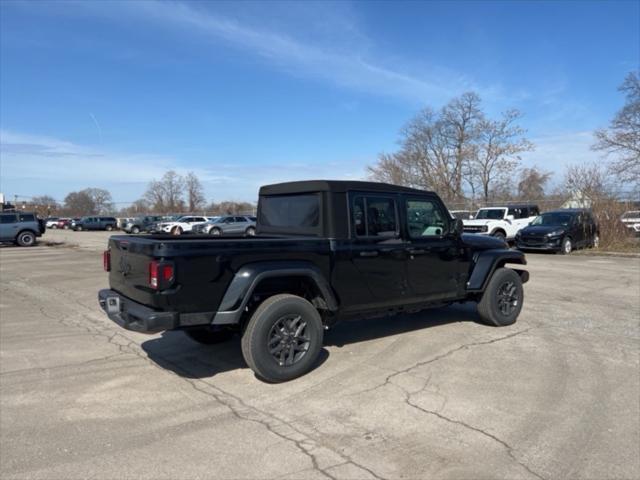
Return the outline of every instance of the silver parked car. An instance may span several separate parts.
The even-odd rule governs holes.
[[[256,227],[256,218],[252,216],[242,215],[229,215],[219,217],[212,221],[194,227],[193,233],[208,234],[216,236],[224,235],[247,235],[251,236],[255,235]]]

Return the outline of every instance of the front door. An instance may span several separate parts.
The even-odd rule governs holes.
[[[407,233],[407,275],[412,295],[420,300],[434,301],[458,298],[464,295],[467,281],[469,261],[465,257],[459,236],[452,234],[453,222],[443,204],[435,197],[419,197],[407,196],[403,203],[403,211],[406,216]]]
[[[405,266],[407,255],[404,241],[401,236],[399,218],[398,197],[394,195],[352,193],[350,197],[351,207],[352,243],[351,255],[353,263],[360,274],[361,280],[367,287],[371,296],[370,307],[378,307],[386,304],[390,306],[405,302],[409,294]]]

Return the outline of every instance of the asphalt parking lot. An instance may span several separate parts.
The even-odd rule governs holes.
[[[16,478],[291,479],[306,478],[361,479],[437,478],[456,479],[534,478],[633,479],[640,478],[640,259],[588,256],[528,255],[531,280],[525,287],[525,307],[516,325],[495,329],[475,323],[476,315],[472,306],[456,306],[413,315],[340,324],[326,334],[322,361],[312,373],[292,382],[274,385],[257,380],[242,359],[238,338],[219,346],[199,346],[179,331],[150,336],[125,331],[110,322],[98,307],[96,293],[108,283],[100,260],[108,233],[53,231],[46,233],[46,241],[78,244],[75,248],[43,245],[31,248],[0,247],[0,478]]]

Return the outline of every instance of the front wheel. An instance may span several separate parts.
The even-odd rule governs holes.
[[[497,231],[492,234],[493,237],[498,239],[503,240],[507,237],[506,236],[503,231]]]
[[[281,382],[291,380],[308,372],[315,364],[323,343],[323,326],[319,313],[311,303],[300,297],[289,294],[279,294],[268,298],[260,304],[250,319],[242,337],[242,352],[245,360],[251,369],[264,380],[272,382]]]
[[[496,326],[505,326],[514,324],[522,308],[524,297],[524,293],[521,278],[515,271],[507,268],[499,268],[493,274],[478,305],[478,312],[482,320],[486,323]]]
[[[132,226],[131,233],[134,234],[139,234],[140,232],[140,228],[138,226],[134,226],[133,228]]]
[[[83,229],[83,227],[82,226],[78,226],[74,229],[77,231],[82,231]]]
[[[55,225],[53,225],[49,228],[53,229],[57,229],[58,228],[57,225],[53,224]]]
[[[567,237],[566,237],[562,240],[561,244],[561,248],[559,253],[566,255],[570,254],[572,252],[573,248],[571,239]]]
[[[178,226],[176,226],[171,230],[171,234],[174,235],[181,235],[183,232],[182,228]]]
[[[209,233],[214,236],[220,236],[222,233],[221,229],[217,227],[215,227],[211,229]]]
[[[113,230],[113,226],[112,225],[108,225],[105,227],[106,231],[111,231]]]
[[[255,228],[253,227],[248,227],[245,232],[246,235],[249,236],[255,236],[256,232]]]
[[[595,234],[591,241],[591,245],[589,245],[593,248],[599,248],[600,241],[599,236],[598,234]]]

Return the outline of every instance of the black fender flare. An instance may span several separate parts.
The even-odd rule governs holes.
[[[526,260],[525,255],[521,252],[516,250],[498,249],[491,249],[477,253],[474,257],[473,268],[466,288],[468,292],[483,292],[489,280],[496,269],[507,263],[512,264],[526,265]],[[528,272],[517,270],[524,282],[528,281]]]
[[[212,323],[217,325],[238,323],[255,289],[261,281],[268,278],[288,276],[306,277],[314,283],[322,295],[329,311],[337,311],[338,303],[329,283],[319,269],[310,262],[298,261],[289,261],[285,262],[259,262],[245,265],[238,270],[226,290],[217,312],[214,316]]]

